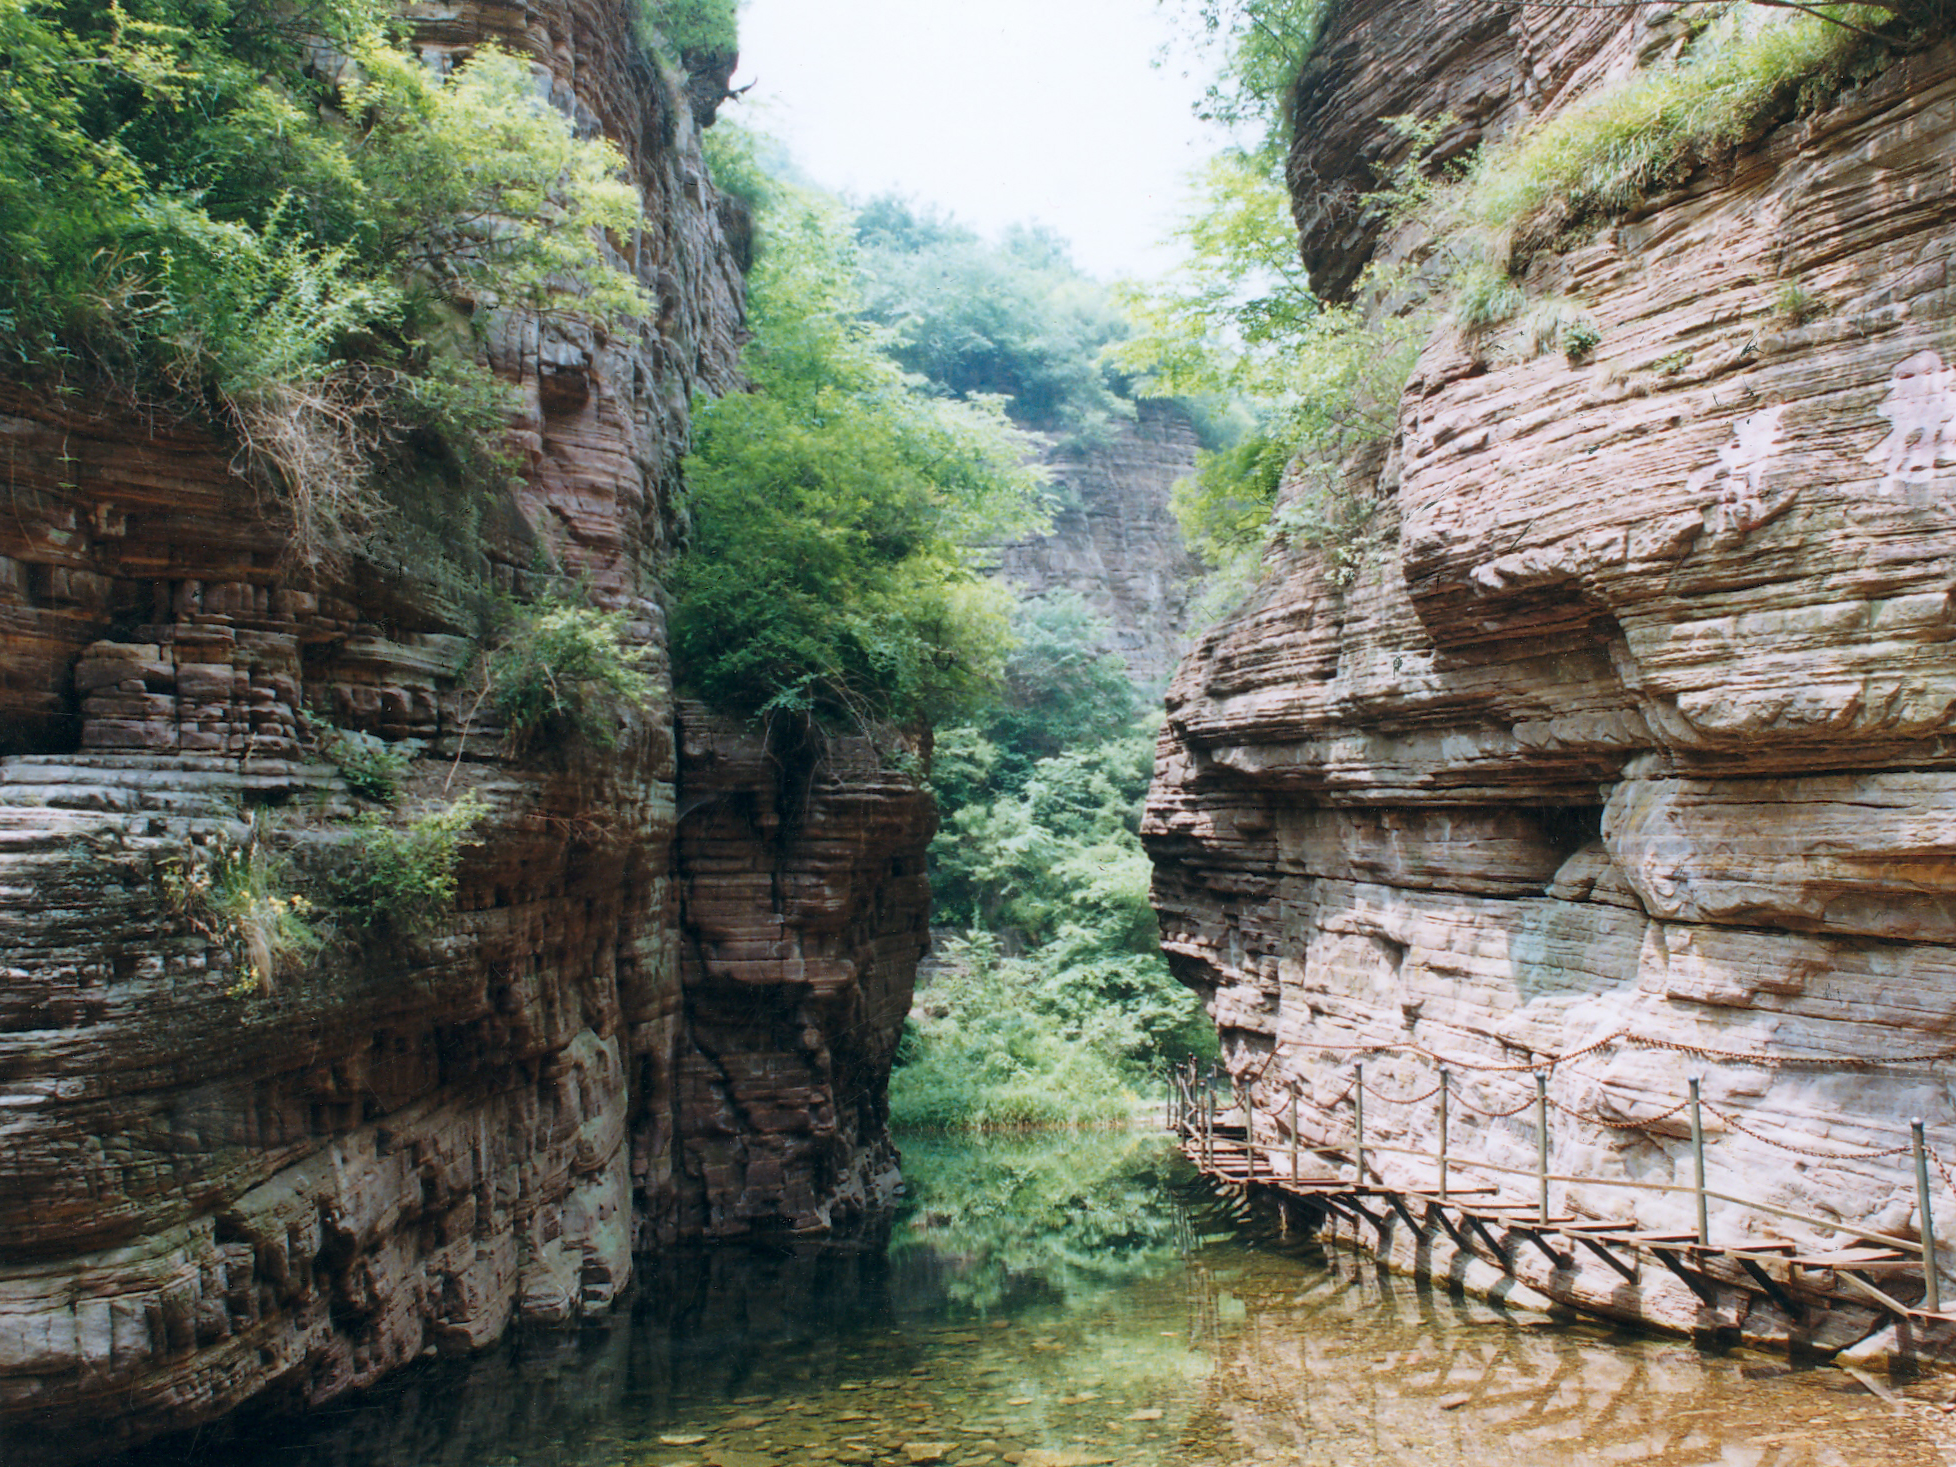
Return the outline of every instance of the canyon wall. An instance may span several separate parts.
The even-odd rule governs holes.
[[[1203,570],[1188,552],[1168,503],[1173,484],[1193,471],[1198,444],[1184,409],[1165,400],[1142,400],[1134,422],[1113,422],[1105,441],[1089,446],[1052,451],[1045,459],[1060,503],[1049,534],[1003,547],[999,573],[1025,596],[1070,590],[1081,594],[1094,614],[1109,622],[1111,649],[1123,657],[1135,682],[1153,690],[1165,684],[1185,645],[1190,606]]]
[[[1365,1062],[1366,1126],[1381,1176],[1432,1186],[1438,1067],[1453,1072],[1452,1153],[1522,1172],[1455,1175],[1533,1201],[1533,1068],[1550,1073],[1552,1165],[1556,1214],[1691,1232],[1691,1198],[1607,1181],[1692,1185],[1685,1081],[1703,1072],[1711,1185],[1757,1204],[1912,1238],[1918,1226],[1907,1120],[1927,1119],[1936,1209],[1956,1224],[1956,1097],[1947,1080],[1956,1034],[1956,323],[1948,260],[1956,198],[1956,45],[1887,58],[1807,112],[1785,111],[1633,211],[1534,250],[1523,279],[1529,297],[1578,303],[1600,336],[1585,354],[1531,353],[1518,326],[1471,336],[1443,323],[1423,348],[1387,440],[1345,466],[1379,511],[1350,585],[1310,546],[1276,543],[1255,593],[1185,659],[1172,686],[1146,829],[1167,953],[1214,1014],[1230,1074],[1255,1101],[1259,1140],[1283,1149],[1294,1093],[1303,1143],[1350,1144],[1354,1063]],[[1339,7],[1300,85],[1291,178],[1306,259],[1327,289],[1350,286],[1367,259],[1414,246],[1362,198],[1407,146],[1385,115],[1446,116],[1445,156],[1589,94],[1683,39],[1673,7],[1625,14],[1354,0]],[[1709,1304],[1654,1267],[1630,1283],[1594,1260],[1561,1269],[1524,1246],[1514,1269],[1544,1295],[1667,1326],[1842,1347],[1882,1326],[1878,1309],[1789,1318],[1759,1289],[1719,1282]],[[1712,1202],[1713,1241],[1852,1241],[1736,1202]],[[1865,1350],[1949,1351],[1948,1324],[1928,1319],[1877,1335]],[[1394,1258],[1443,1271],[1451,1247],[1399,1232]]]
[[[442,66],[488,37],[530,56],[553,102],[624,149],[646,203],[628,260],[662,310],[627,333],[504,314],[484,322],[486,360],[527,402],[511,440],[525,462],[520,482],[404,518],[342,573],[311,576],[291,565],[282,513],[238,476],[230,445],[112,391],[0,384],[7,476],[0,549],[0,1457],[12,1464],[71,1461],[214,1418],[243,1402],[316,1405],[425,1354],[479,1348],[517,1319],[560,1321],[606,1307],[632,1276],[634,1252],[685,1237],[849,1226],[887,1200],[895,1179],[880,1097],[928,913],[921,868],[933,807],[866,739],[778,755],[696,709],[677,738],[657,573],[676,536],[675,497],[692,393],[735,387],[744,294],[734,247],[744,222],[707,180],[693,107],[709,108],[725,78],[680,76],[640,50],[622,0],[544,0],[526,5],[413,6],[423,57]],[[185,873],[256,845],[290,864],[295,884],[345,845],[472,793],[483,802],[451,910],[424,925],[380,921],[256,982],[240,942],[180,892]],[[627,621],[661,691],[647,710],[622,713],[612,747],[576,740],[518,755],[482,694],[480,605],[488,587],[528,595],[571,581]],[[320,747],[330,725],[416,750],[396,813],[357,800]],[[455,524],[479,522],[480,556],[457,567]]]

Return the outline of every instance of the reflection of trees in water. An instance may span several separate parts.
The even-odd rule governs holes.
[[[1168,1187],[1174,1157],[1157,1136],[1130,1133],[1069,1132],[953,1141],[908,1137],[903,1142],[906,1196],[890,1247],[893,1267],[905,1278],[904,1296],[911,1300],[944,1299],[979,1312],[1039,1296],[1074,1302],[1119,1283],[1174,1267],[1184,1249],[1184,1221]]]
[[[906,1146],[911,1192],[886,1255],[877,1241],[730,1245],[646,1259],[627,1314],[571,1333],[533,1330],[482,1357],[409,1371],[293,1425],[227,1439],[211,1432],[153,1450],[137,1467],[633,1467],[648,1460],[647,1434],[725,1430],[760,1401],[793,1401],[834,1426],[872,1412],[891,1423],[991,1421],[1020,1448],[1092,1445],[1135,1467],[1214,1467],[1259,1461],[1434,1467],[1569,1467],[1623,1461],[1686,1465],[1739,1458],[1752,1467],[1894,1467],[1941,1459],[1925,1425],[1827,1386],[1845,1378],[1580,1328],[1531,1328],[1283,1228],[1278,1213],[1211,1194],[1147,1138],[1086,1135],[1023,1141]],[[1142,1405],[1165,1410],[1157,1426],[1124,1414]]]

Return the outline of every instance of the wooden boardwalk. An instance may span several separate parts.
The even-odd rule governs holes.
[[[1392,1230],[1401,1224],[1420,1240],[1444,1235],[1462,1253],[1516,1276],[1516,1259],[1524,1253],[1539,1254],[1558,1274],[1592,1258],[1635,1287],[1652,1264],[1671,1273],[1711,1311],[1724,1307],[1718,1291],[1742,1290],[1768,1299],[1796,1330],[1811,1331],[1825,1312],[1849,1303],[1920,1327],[1956,1324],[1956,1314],[1928,1308],[1924,1252],[1893,1239],[1846,1247],[1803,1249],[1794,1243],[1760,1243],[1737,1247],[1712,1244],[1698,1235],[1641,1231],[1632,1226],[1550,1214],[1539,1204],[1503,1197],[1498,1188],[1481,1185],[1424,1188],[1360,1181],[1353,1154],[1334,1147],[1276,1149],[1248,1146],[1243,1125],[1217,1122],[1192,1105],[1170,1120],[1185,1155],[1207,1178],[1230,1189],[1265,1189],[1302,1205],[1318,1219],[1349,1221],[1356,1233],[1376,1232],[1380,1253],[1388,1252]],[[1462,1159],[1455,1164],[1485,1170]]]

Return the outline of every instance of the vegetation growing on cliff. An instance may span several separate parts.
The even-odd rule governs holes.
[[[158,871],[166,903],[199,932],[229,953],[240,976],[226,996],[238,997],[251,992],[269,995],[280,972],[305,960],[324,944],[311,920],[312,904],[297,890],[298,878],[289,860],[275,848],[256,819],[250,819],[237,839],[222,834],[203,843],[186,842],[181,854],[164,861]]]
[[[21,368],[70,375],[79,369],[209,418],[241,447],[240,464],[286,502],[301,560],[328,560],[345,551],[380,511],[373,472],[409,434],[432,431],[472,461],[502,429],[505,394],[474,363],[465,312],[489,303],[601,316],[641,308],[637,284],[606,257],[601,231],[631,232],[639,202],[615,148],[583,137],[537,92],[527,63],[487,47],[444,79],[389,37],[390,10],[378,0],[133,0],[111,5],[0,0],[0,342]]]
[[[462,849],[477,843],[469,834],[488,812],[488,805],[472,791],[451,802],[429,806],[404,824],[371,814],[360,819],[352,838],[341,845],[326,882],[337,911],[364,927],[380,922],[402,930],[422,926],[448,910],[454,903]]]
[[[1140,329],[1108,355],[1136,376],[1140,390],[1189,396],[1226,395],[1250,406],[1255,426],[1236,443],[1207,452],[1173,503],[1191,546],[1240,586],[1271,536],[1319,547],[1332,585],[1349,584],[1366,558],[1372,504],[1352,489],[1344,469],[1356,452],[1391,435],[1399,394],[1420,343],[1443,311],[1470,337],[1487,333],[1526,310],[1527,350],[1583,358],[1601,342],[1600,328],[1579,302],[1558,298],[1531,303],[1513,275],[1527,249],[1548,243],[1577,221],[1623,209],[1745,133],[1804,89],[1836,86],[1883,21],[1923,22],[1938,5],[1707,6],[1681,56],[1635,75],[1480,153],[1463,168],[1439,177],[1426,158],[1441,129],[1435,119],[1389,119],[1404,137],[1401,159],[1363,206],[1417,227],[1424,240],[1419,271],[1371,269],[1346,303],[1318,301],[1299,261],[1281,165],[1290,93],[1332,4],[1298,0],[1200,0],[1192,8],[1200,35],[1226,58],[1204,114],[1235,124],[1263,123],[1258,144],[1224,154],[1204,172],[1200,205],[1180,234],[1189,264],[1166,285],[1128,291],[1126,303]]]
[[[1153,288],[1127,287],[1122,298],[1138,327],[1133,337],[1108,349],[1110,358],[1135,375],[1138,392],[1239,404],[1250,424],[1235,443],[1203,451],[1194,474],[1175,489],[1172,505],[1191,548],[1212,565],[1240,571],[1276,533],[1325,549],[1334,581],[1348,582],[1361,560],[1369,509],[1345,489],[1340,469],[1351,452],[1392,433],[1396,404],[1427,323],[1423,315],[1323,303],[1314,296],[1298,255],[1287,194],[1268,153],[1237,150],[1218,157],[1201,173],[1198,206],[1178,232],[1187,262],[1176,276]],[[1287,482],[1290,487],[1282,518],[1272,517]]]
[[[725,54],[736,51],[738,43],[738,0],[636,0],[641,40],[658,43],[679,57],[698,52]]]
[[[1160,0],[1163,5],[1179,12],[1187,35],[1212,61],[1216,77],[1207,88],[1197,114],[1239,133],[1253,130],[1259,134],[1261,150],[1275,156],[1289,141],[1289,94],[1337,0]]]
[[[619,713],[626,708],[642,711],[650,705],[656,688],[646,666],[651,650],[631,638],[626,611],[605,612],[564,601],[549,601],[516,610],[488,660],[488,693],[507,725],[512,743],[518,750],[574,738],[604,749],[616,743]]]
[[[1435,212],[1442,226],[1470,227],[1494,236],[1551,239],[1572,222],[1625,209],[1717,148],[1734,144],[1789,95],[1835,77],[1867,38],[1860,28],[1889,18],[1889,7],[1839,4],[1754,25],[1738,6],[1705,27],[1677,61],[1642,71],[1577,103],[1512,141],[1482,150],[1457,187],[1442,194]]]

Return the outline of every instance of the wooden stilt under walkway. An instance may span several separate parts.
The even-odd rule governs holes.
[[[1231,1188],[1263,1187],[1333,1218],[1376,1231],[1382,1250],[1397,1225],[1420,1237],[1443,1234],[1461,1251],[1512,1274],[1521,1249],[1540,1254],[1557,1274],[1572,1271],[1581,1259],[1594,1258],[1633,1286],[1654,1263],[1683,1283],[1709,1310],[1721,1309],[1720,1291],[1740,1291],[1764,1297],[1798,1329],[1812,1328],[1822,1311],[1847,1303],[1917,1324],[1956,1323],[1956,1315],[1910,1303],[1896,1294],[1929,1294],[1920,1251],[1877,1244],[1802,1252],[1792,1243],[1716,1246],[1693,1234],[1655,1233],[1627,1225],[1546,1213],[1542,1205],[1502,1199],[1497,1188],[1482,1185],[1423,1188],[1360,1177],[1354,1153],[1327,1147],[1276,1149],[1249,1146],[1244,1126],[1220,1124],[1193,1108],[1175,1126],[1184,1153],[1204,1175]],[[1298,1174],[1272,1163],[1295,1158]]]

